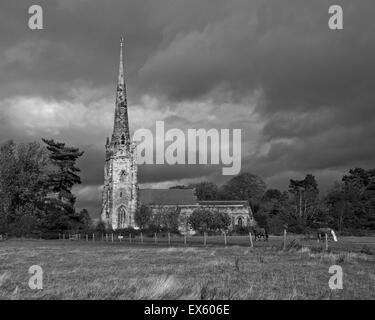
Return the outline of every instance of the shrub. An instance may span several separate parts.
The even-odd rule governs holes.
[[[220,212],[216,210],[214,211],[204,208],[200,208],[193,211],[193,212],[188,219],[188,223],[192,226],[193,229],[202,233],[208,231],[215,232],[225,230],[229,227],[231,221],[229,215],[224,212]]]

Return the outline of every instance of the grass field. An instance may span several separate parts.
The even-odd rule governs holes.
[[[235,245],[222,246],[220,237],[207,239],[208,246],[204,247],[200,238],[196,236],[194,246],[185,247],[173,237],[174,246],[168,248],[163,238],[156,244],[152,244],[152,238],[142,244],[134,238],[132,243],[122,242],[43,240],[9,240],[0,242],[0,299],[375,299],[375,238],[369,237],[357,238],[353,237],[341,238],[338,243],[330,243],[330,252],[321,251],[324,244],[318,244],[312,240],[299,239],[298,245],[282,251],[282,237],[271,237],[269,242],[254,242],[254,249],[250,249],[247,237],[229,238],[227,243]],[[43,290],[34,291],[28,288],[29,277],[28,270],[31,265],[40,265],[43,269]],[[343,290],[331,290],[327,284],[332,275],[328,273],[329,266],[339,264],[343,269]]]

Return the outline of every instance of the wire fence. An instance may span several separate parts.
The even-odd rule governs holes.
[[[144,246],[165,247],[219,247],[240,246],[247,247],[251,249],[255,248],[264,250],[273,249],[287,251],[304,247],[320,251],[349,251],[360,252],[364,250],[375,252],[375,237],[341,237],[338,242],[335,242],[327,236],[319,241],[312,235],[302,235],[288,234],[285,229],[283,236],[270,235],[268,239],[256,239],[252,233],[245,235],[229,235],[224,233],[221,235],[214,235],[205,233],[201,235],[184,235],[168,233],[147,233],[137,232],[117,233],[93,232],[87,233],[63,232],[54,234],[52,238],[50,233],[47,239],[54,239],[60,241],[75,241],[81,243],[96,244]],[[0,234],[0,241],[11,240],[9,239],[26,240],[32,239],[37,240],[42,240],[46,239],[43,234],[32,237],[15,237],[4,234]]]
[[[168,233],[154,233],[153,235],[140,233],[135,234],[129,233],[125,234],[111,233],[63,233],[59,234],[59,239],[62,240],[111,243],[119,243],[135,245],[169,246],[234,246],[232,245],[251,247],[249,248],[260,247],[276,247],[285,250],[289,249],[298,242],[302,242],[304,246],[316,246],[317,241],[310,238],[306,238],[296,235],[288,235],[285,230],[283,236],[271,236],[269,238],[257,238],[254,234],[250,233],[247,235],[228,235],[224,233],[221,235],[211,235],[204,233],[201,235],[187,235],[189,234],[180,235]],[[324,241],[317,242],[326,250],[329,250],[331,242],[327,236]]]

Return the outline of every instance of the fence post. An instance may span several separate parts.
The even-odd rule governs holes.
[[[92,239],[94,242],[95,240],[95,234],[93,232]]]
[[[252,249],[253,247],[253,243],[252,236],[251,232],[249,232],[249,236],[251,247]]]
[[[170,240],[170,234],[168,231],[168,244],[170,247],[171,244],[171,240],[170,242],[171,238]]]
[[[184,244],[186,247],[187,241],[187,236],[185,232],[184,237]]]
[[[227,245],[227,236],[225,231],[224,233],[224,240],[225,248]]]
[[[111,232],[111,239],[113,243],[114,241],[113,232],[112,234]]]
[[[286,249],[286,238],[287,232],[285,228],[284,231],[284,240],[283,243],[284,241],[283,247],[284,252]]]
[[[325,250],[328,251],[328,235],[329,234],[325,233]]]
[[[206,238],[206,232],[204,232],[204,245],[205,247],[207,243]]]
[[[88,241],[88,234],[86,234],[86,241]]]
[[[63,240],[65,240],[65,233],[63,233]]]
[[[132,237],[130,232],[129,235],[129,242],[132,243]]]
[[[155,233],[154,235],[155,243],[157,243],[157,234]]]

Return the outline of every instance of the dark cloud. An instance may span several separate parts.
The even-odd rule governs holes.
[[[27,28],[27,9],[34,2],[26,0],[17,1],[2,0],[0,6],[0,139],[32,140],[47,136],[78,146],[86,151],[80,163],[84,184],[78,193],[83,205],[90,205],[103,179],[104,141],[111,131],[115,85],[118,62],[118,39],[124,33],[126,44],[126,73],[130,105],[131,128],[152,127],[155,120],[166,120],[166,128],[241,128],[243,133],[243,170],[260,174],[271,184],[279,185],[288,176],[313,172],[326,183],[352,166],[373,166],[375,155],[372,147],[375,143],[373,128],[375,123],[375,64],[373,60],[375,52],[375,21],[373,17],[375,6],[373,0],[339,0],[334,2],[344,7],[344,31],[331,31],[328,27],[328,8],[333,2],[326,0],[231,0],[173,0],[108,1],[92,0],[57,0],[43,1],[45,30],[32,31]],[[221,183],[229,177],[221,177],[221,167],[145,166],[139,169],[141,183],[161,183],[165,181],[180,181],[205,177]]]

